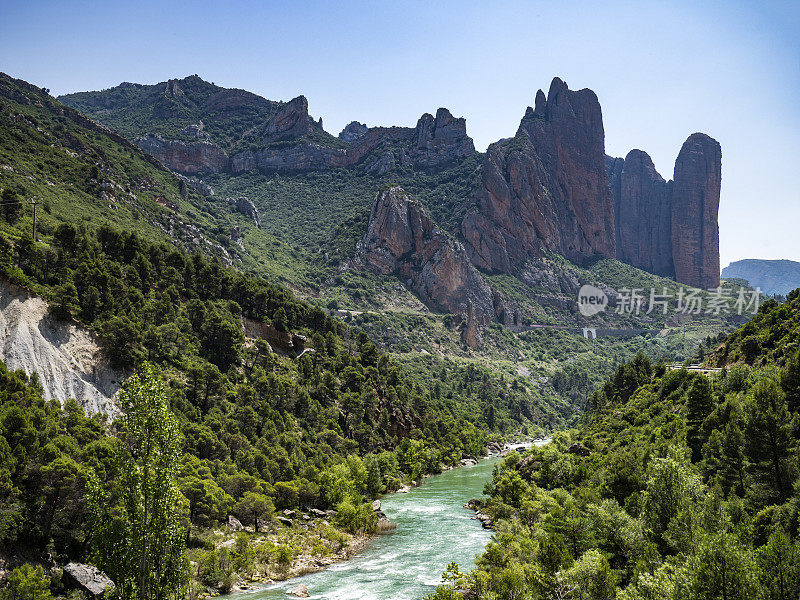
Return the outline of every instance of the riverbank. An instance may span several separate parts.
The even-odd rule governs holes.
[[[364,544],[345,559],[298,577],[262,586],[258,584],[236,595],[242,600],[261,600],[286,599],[288,592],[303,583],[313,597],[328,600],[369,598],[418,599],[433,591],[440,580],[441,574],[450,562],[458,562],[464,571],[472,567],[476,555],[483,551],[492,534],[462,506],[466,500],[480,496],[502,454],[538,443],[531,441],[513,443],[500,448],[500,452],[472,464],[459,466],[425,478],[405,493],[386,494],[381,499],[382,509],[398,528],[387,535],[368,537]]]

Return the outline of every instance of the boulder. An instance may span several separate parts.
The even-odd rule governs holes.
[[[591,450],[583,444],[578,442],[572,444],[567,448],[566,452],[572,454],[579,456],[585,457],[591,455]]]
[[[296,514],[296,511],[289,509],[283,509],[282,514],[286,517],[291,519],[295,518]]]
[[[378,498],[372,502],[372,508],[373,512],[377,512],[381,511],[381,502]]]
[[[473,510],[477,511],[484,507],[484,503],[481,499],[471,499],[466,503],[465,502],[464,507]]]
[[[306,598],[310,597],[308,589],[304,584],[300,584],[288,591],[288,594],[293,596],[302,598]]]
[[[288,527],[291,527],[293,523],[291,519],[278,515],[276,515],[275,519],[280,523]]]
[[[396,529],[397,525],[391,522],[385,514],[381,511],[377,511],[375,512],[377,519],[377,531],[381,532]]]
[[[326,511],[321,510],[316,508],[310,508],[308,512],[313,516],[319,518],[326,518],[327,514]]]
[[[236,532],[245,530],[240,521],[233,515],[228,516],[227,525],[230,530]]]
[[[66,585],[80,590],[88,594],[91,598],[98,599],[103,598],[107,592],[114,587],[114,582],[101,571],[92,565],[76,563],[69,563],[63,569],[63,580]]]

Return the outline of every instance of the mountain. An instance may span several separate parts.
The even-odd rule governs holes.
[[[707,135],[696,133],[690,136],[683,145],[675,163],[673,180],[667,182],[657,173],[649,155],[640,150],[633,150],[624,158],[608,158],[606,164],[615,204],[616,233],[619,259],[638,267],[702,289],[710,289],[719,285],[719,237],[717,220],[720,195],[721,169],[721,150],[719,144]]]
[[[371,127],[353,120],[336,139],[323,131],[320,120],[309,116],[307,99],[299,96],[288,102],[274,102],[237,90],[226,90],[193,76],[149,86],[128,84],[108,90],[67,95],[61,98],[109,127],[118,128],[202,194],[198,201],[217,224],[215,239],[231,243],[233,264],[241,269],[277,278],[305,297],[364,329],[378,346],[416,372],[432,373],[446,360],[470,360],[477,355],[501,370],[516,362],[511,376],[546,379],[537,392],[554,406],[579,399],[579,381],[599,382],[617,360],[630,357],[645,341],[627,342],[637,332],[671,331],[680,319],[658,313],[605,311],[591,321],[602,332],[624,332],[620,338],[584,347],[582,361],[563,369],[559,360],[538,360],[558,326],[570,340],[587,325],[574,300],[584,282],[600,287],[614,303],[625,288],[678,290],[672,268],[664,270],[627,255],[624,259],[659,274],[652,275],[616,262],[618,239],[615,198],[606,165],[602,112],[596,95],[589,90],[574,91],[555,77],[547,96],[541,91],[523,117],[515,137],[492,145],[485,155],[475,151],[464,121],[443,108],[421,116],[414,127]],[[667,334],[656,343],[658,353],[682,359],[700,339],[738,322],[738,315],[700,315],[684,340]],[[643,229],[656,229],[664,214],[644,210]],[[662,251],[672,251],[671,227]],[[631,191],[628,203],[647,202]],[[404,192],[381,193],[399,186]],[[549,378],[556,375],[561,383],[553,385]]]
[[[772,260],[746,259],[733,262],[722,270],[722,278],[739,278],[748,281],[751,286],[760,288],[763,293],[770,295],[786,295],[793,290],[800,287],[800,262],[788,260]]]
[[[60,101],[81,111],[125,135],[172,170],[185,174],[242,173],[256,169],[264,171],[302,171],[352,166],[364,162],[367,170],[381,172],[389,171],[397,164],[410,164],[423,168],[435,166],[475,153],[472,141],[466,134],[465,120],[456,118],[441,107],[434,116],[424,113],[415,127],[353,127],[354,121],[338,139],[324,131],[321,119],[313,119],[308,112],[308,101],[303,95],[286,102],[271,101],[242,90],[221,88],[194,75],[153,85],[125,84],[99,92],[83,92],[61,96]]]
[[[107,90],[64,95],[60,100],[124,134],[171,169],[184,174],[201,175],[230,186],[239,175],[257,172],[264,174],[352,170],[351,180],[364,174],[400,178],[443,172],[477,160],[481,182],[468,190],[454,206],[449,199],[439,219],[447,219],[447,230],[460,238],[473,264],[484,271],[517,275],[528,260],[554,252],[580,265],[599,257],[618,258],[634,266],[696,287],[709,288],[718,285],[718,211],[721,164],[719,145],[709,137],[696,133],[687,140],[676,162],[674,182],[664,182],[645,158],[634,153],[624,160],[605,157],[602,112],[596,95],[590,90],[572,91],[560,78],[553,78],[547,97],[541,89],[523,117],[515,137],[492,144],[485,155],[476,152],[463,118],[456,118],[445,108],[421,116],[415,127],[369,127],[354,120],[336,138],[324,131],[321,120],[309,116],[307,98],[300,96],[288,102],[270,101],[240,90],[224,89],[193,76],[148,86],[128,83]],[[428,186],[426,191],[435,197],[448,197]],[[453,220],[454,209],[463,215],[460,221]],[[428,204],[429,211],[436,213],[436,204]]]

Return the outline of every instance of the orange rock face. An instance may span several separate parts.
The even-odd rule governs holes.
[[[721,183],[721,147],[717,141],[702,133],[694,133],[683,144],[675,164],[672,193],[672,241],[676,280],[697,287],[707,289],[718,286],[720,277],[718,215]]]
[[[535,109],[528,108],[515,137],[489,146],[484,164],[483,187],[478,193],[479,212],[467,217],[462,225],[462,233],[472,260],[477,266],[486,270],[515,273],[528,258],[550,251],[556,252],[580,264],[595,256],[616,257],[614,207],[605,167],[604,138],[601,109],[594,93],[589,90],[571,91],[564,82],[555,77],[546,98],[541,90],[536,95]]]
[[[422,206],[397,186],[378,193],[372,208],[367,232],[358,249],[358,254],[365,267],[377,273],[396,275],[426,303],[466,318],[471,311],[478,324],[487,325],[496,318],[492,290],[469,260],[461,243],[436,227]]]

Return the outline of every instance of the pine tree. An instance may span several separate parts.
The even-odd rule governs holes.
[[[697,376],[689,389],[687,400],[687,443],[692,450],[692,462],[700,461],[702,448],[706,440],[703,430],[703,423],[713,409],[713,398],[711,385],[705,376]]]
[[[793,451],[795,444],[792,432],[795,428],[796,419],[788,410],[783,392],[772,377],[760,381],[754,386],[745,408],[747,452],[753,474],[764,502],[785,501],[790,493],[794,466],[792,461]]]

